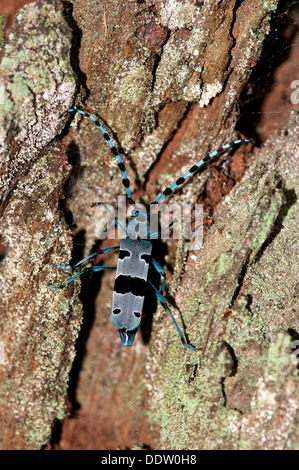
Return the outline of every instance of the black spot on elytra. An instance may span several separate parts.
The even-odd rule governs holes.
[[[151,255],[145,254],[143,254],[139,257],[142,259],[148,264],[150,263],[151,259]]]
[[[119,250],[119,259],[121,259],[121,260],[127,257],[130,257],[130,252],[126,250]]]
[[[131,293],[136,296],[143,297],[144,297],[146,291],[147,283],[145,280],[137,277],[132,277],[128,275],[118,275],[115,280],[114,291],[119,294],[122,294]]]

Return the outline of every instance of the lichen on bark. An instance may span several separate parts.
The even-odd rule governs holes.
[[[289,263],[293,256],[294,232],[298,221],[295,190],[298,185],[298,178],[291,170],[298,158],[296,113],[294,114],[281,135],[274,135],[255,159],[241,183],[233,189],[217,215],[217,222],[208,232],[203,249],[195,262],[191,263],[176,294],[176,303],[184,318],[190,340],[200,351],[187,355],[182,350],[180,355],[175,345],[175,335],[170,325],[160,323],[155,327],[162,331],[149,359],[149,382],[155,381],[151,399],[152,409],[151,417],[161,425],[161,448],[183,449],[187,448],[276,449],[298,448],[298,433],[291,427],[298,413],[298,403],[295,390],[298,384],[297,366],[291,362],[292,331],[297,331],[298,311],[296,307],[296,266]],[[171,339],[166,341],[168,331]]]
[[[69,167],[65,153],[56,137],[61,129],[58,117],[62,107],[70,105],[75,91],[75,79],[70,64],[70,35],[67,24],[64,20],[60,1],[40,1],[25,6],[17,15],[13,27],[9,32],[1,56],[1,101],[0,105],[1,147],[0,175],[1,197],[1,242],[5,252],[1,264],[1,314],[0,337],[3,355],[0,366],[1,385],[0,389],[1,413],[1,449],[38,449],[49,440],[55,420],[64,417],[66,409],[66,393],[70,370],[75,352],[74,348],[81,319],[80,306],[73,296],[58,295],[54,297],[46,285],[54,283],[54,275],[48,264],[55,249],[55,260],[61,257],[70,258],[72,246],[72,239],[62,214],[58,209],[58,201],[62,194],[61,189],[69,173]]]

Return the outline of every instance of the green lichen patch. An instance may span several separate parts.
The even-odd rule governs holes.
[[[240,449],[281,449],[298,446],[298,433],[290,438],[298,413],[295,389],[299,386],[296,366],[291,360],[291,337],[287,330],[297,331],[298,317],[295,300],[297,268],[292,260],[295,243],[295,226],[298,222],[297,199],[294,195],[297,180],[291,169],[299,155],[296,142],[298,130],[294,115],[287,124],[288,135],[273,136],[255,161],[241,184],[235,187],[219,212],[216,223],[208,233],[200,256],[184,273],[184,277],[174,299],[182,312],[189,340],[198,347],[198,351],[190,352],[183,348],[170,321],[157,317],[155,328],[157,337],[148,369],[150,383],[152,377],[155,383],[150,400],[151,407],[150,420],[161,425],[160,448],[183,449],[203,448]],[[274,140],[277,148],[274,156],[272,150]],[[294,196],[285,199],[286,192]]]
[[[1,148],[0,171],[1,203],[1,238],[6,248],[5,256],[1,261],[0,275],[2,288],[1,303],[0,339],[3,346],[5,359],[0,365],[1,389],[0,393],[2,426],[1,449],[38,449],[50,439],[53,423],[65,415],[67,389],[70,369],[75,355],[75,345],[81,321],[81,307],[70,292],[65,296],[60,292],[56,294],[46,287],[55,281],[56,274],[55,261],[71,258],[72,240],[62,213],[58,207],[58,200],[62,195],[62,187],[69,174],[67,159],[60,143],[54,140],[61,127],[58,117],[64,106],[69,106],[73,98],[75,83],[70,61],[71,36],[62,14],[61,3],[55,0],[49,2],[41,0],[27,5],[19,11],[4,47],[0,66],[3,91],[0,104]]]

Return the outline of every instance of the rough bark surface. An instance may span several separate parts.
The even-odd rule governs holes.
[[[290,100],[290,81],[295,71],[279,69],[280,77],[290,80],[281,87],[287,97],[276,126],[268,126],[263,118],[255,129],[248,120],[241,128],[247,137],[258,136],[263,146],[249,155],[246,148],[217,160],[174,193],[169,201],[203,202],[206,210],[204,244],[200,251],[188,252],[182,242],[158,248],[168,276],[167,301],[197,352],[184,349],[172,324],[160,307],[147,308],[145,320],[132,348],[123,348],[110,318],[114,273],[82,277],[62,291],[49,291],[46,285],[62,283],[67,274],[57,271],[56,265],[75,262],[100,247],[116,244],[111,239],[100,244],[95,237],[94,201],[114,202],[123,191],[120,171],[99,130],[87,119],[58,115],[75,104],[100,118],[124,152],[134,197],[147,204],[204,155],[236,137],[235,126],[239,116],[239,100],[261,55],[271,29],[271,17],[277,10],[277,1],[190,1],[159,0],[102,2],[95,0],[65,2],[40,0],[23,6],[1,44],[0,86],[1,204],[0,394],[1,449],[37,449],[46,444],[49,448],[72,449],[298,449],[298,370],[292,356],[291,342],[298,339],[298,309],[295,298],[297,268],[294,262],[298,178],[294,170],[298,157],[298,129],[296,107]],[[95,263],[115,264],[118,256],[111,253]],[[265,100],[260,110],[266,114],[273,104]]]

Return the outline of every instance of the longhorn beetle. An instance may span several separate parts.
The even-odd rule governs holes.
[[[108,213],[114,218],[116,223],[127,236],[121,240],[120,245],[103,249],[91,254],[72,266],[59,265],[58,268],[73,270],[97,255],[107,253],[113,250],[119,249],[119,254],[117,266],[99,266],[87,267],[81,270],[59,286],[47,286],[52,289],[59,289],[64,287],[86,272],[97,272],[107,269],[116,269],[115,283],[112,302],[111,322],[118,329],[123,346],[132,346],[136,333],[140,326],[144,300],[147,284],[151,287],[157,299],[165,310],[167,310],[184,345],[191,350],[197,349],[187,343],[163,295],[166,282],[166,275],[163,269],[152,256],[152,239],[159,237],[162,232],[150,233],[149,223],[149,209],[152,204],[157,204],[166,196],[170,195],[174,189],[184,183],[187,177],[193,175],[201,165],[230,147],[245,142],[255,143],[248,139],[239,139],[224,145],[211,153],[194,165],[182,176],[175,182],[161,193],[159,197],[146,208],[138,209],[135,202],[131,196],[130,183],[126,173],[125,166],[117,150],[109,136],[98,120],[86,112],[76,108],[67,110],[60,115],[76,112],[91,119],[101,131],[105,140],[107,141],[118,161],[118,166],[124,176],[122,182],[126,190],[127,202],[134,208],[130,219],[125,228],[121,223],[109,210],[104,203],[93,203],[92,206],[104,205]],[[148,272],[150,262],[163,278],[162,286],[160,292],[148,279]],[[167,228],[171,227],[175,221],[173,221]]]

